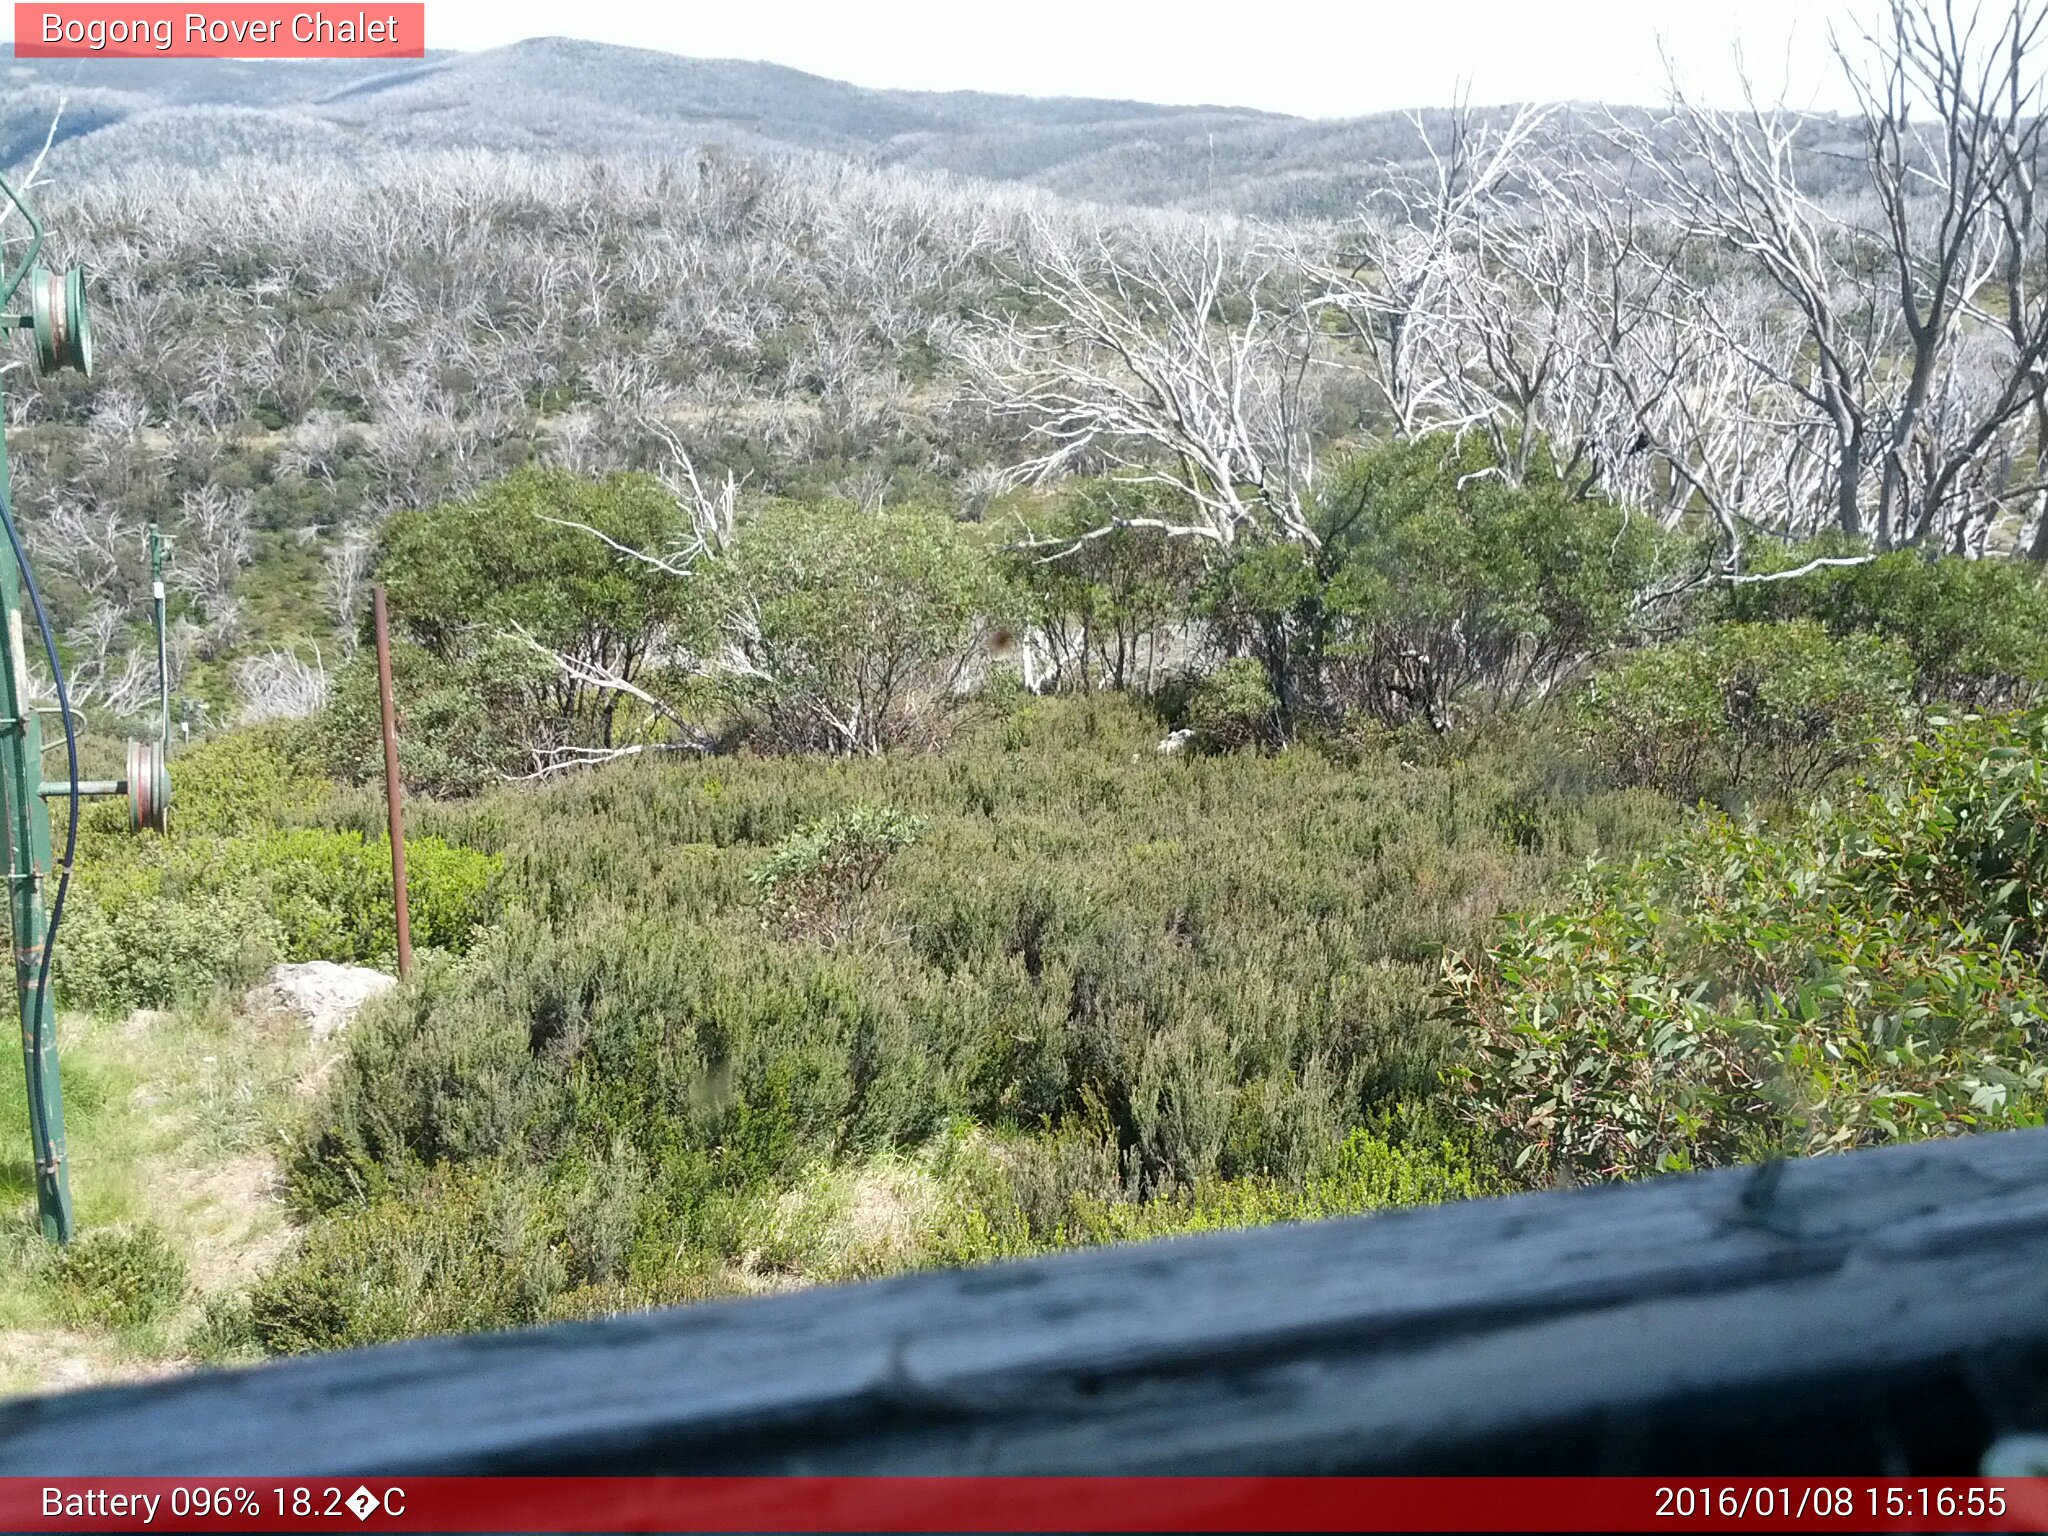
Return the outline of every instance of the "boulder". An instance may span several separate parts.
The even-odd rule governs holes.
[[[245,997],[245,1008],[252,1013],[289,1013],[309,1023],[314,1039],[324,1039],[346,1028],[366,1002],[396,986],[395,977],[371,968],[318,961],[279,965]]]

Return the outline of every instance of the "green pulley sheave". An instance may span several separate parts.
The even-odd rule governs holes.
[[[131,833],[146,830],[165,833],[171,798],[171,788],[162,744],[130,740],[127,749],[127,778]]]
[[[32,324],[37,348],[39,370],[47,375],[72,366],[89,377],[93,366],[93,344],[82,270],[74,265],[61,275],[39,265],[32,268],[28,278]]]

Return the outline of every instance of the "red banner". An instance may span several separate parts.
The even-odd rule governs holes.
[[[0,1528],[15,1532],[365,1531],[390,1532],[1290,1532],[1953,1531],[2048,1531],[2048,1479],[1431,1478],[424,1478],[300,1479],[0,1478]]]
[[[74,3],[40,4],[16,3],[14,10],[15,53],[20,58],[244,58],[423,57],[425,50],[424,3],[379,3],[322,6],[260,3],[142,4]]]

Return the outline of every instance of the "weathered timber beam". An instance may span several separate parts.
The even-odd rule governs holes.
[[[509,1334],[448,1338],[0,1404],[0,1474],[265,1474],[527,1472],[913,1473],[1971,1471],[1994,1434],[2048,1421],[2048,1131],[2029,1130],[1637,1184],[1192,1238]]]

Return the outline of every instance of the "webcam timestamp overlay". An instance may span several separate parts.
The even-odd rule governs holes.
[[[2007,1531],[2048,1529],[2048,1478],[1648,1478],[1384,1477],[626,1477],[237,1479],[111,1478],[0,1478],[0,1528],[20,1532],[84,1531],[800,1532],[1545,1531]]]

